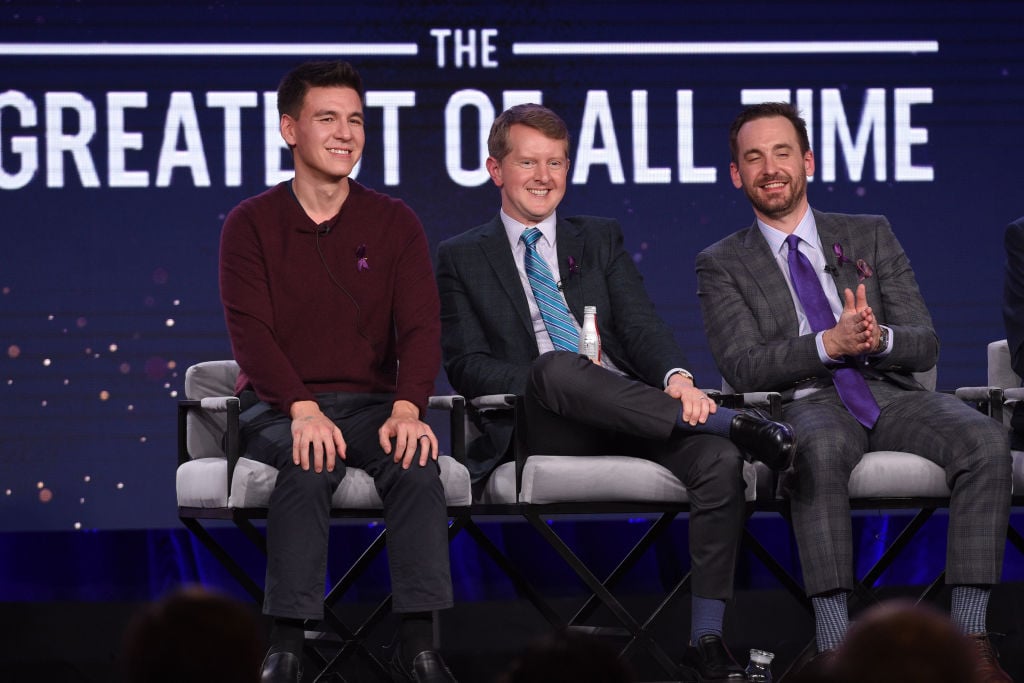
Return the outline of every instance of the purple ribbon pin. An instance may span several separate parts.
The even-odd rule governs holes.
[[[370,268],[367,259],[367,250],[365,244],[361,244],[356,250],[357,264],[357,272],[368,271]]]
[[[863,259],[857,259],[855,262],[845,256],[841,244],[838,242],[833,245],[833,250],[837,258],[837,262],[841,266],[846,263],[852,264],[857,269],[858,275],[858,280],[861,281],[873,275],[873,268]]]

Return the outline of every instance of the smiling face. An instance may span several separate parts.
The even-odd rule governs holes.
[[[282,115],[280,125],[281,135],[293,151],[296,176],[313,178],[326,182],[337,182],[349,176],[361,156],[365,141],[364,119],[361,99],[356,90],[348,87],[310,87],[306,94],[297,118],[286,114]]]
[[[492,156],[487,159],[487,168],[494,183],[501,189],[502,209],[513,219],[527,226],[535,225],[552,214],[564,196],[569,163],[567,141],[549,138],[534,128],[521,124],[513,124],[508,131],[508,153],[499,161]]]
[[[807,209],[806,178],[814,173],[814,159],[812,151],[801,152],[797,131],[789,120],[781,116],[753,119],[742,125],[737,136],[737,160],[729,166],[734,185],[743,190],[753,206],[756,215],[767,224],[782,228],[794,228]]]

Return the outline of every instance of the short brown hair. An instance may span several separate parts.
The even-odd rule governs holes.
[[[737,140],[739,132],[743,125],[751,121],[764,118],[783,117],[789,120],[796,130],[800,146],[801,155],[811,150],[806,124],[799,112],[792,104],[785,102],[768,102],[746,106],[734,120],[731,126],[729,143],[732,163],[738,162],[739,153]]]
[[[556,113],[544,106],[537,104],[531,103],[516,105],[502,112],[494,121],[491,127],[488,139],[488,154],[499,162],[511,151],[508,139],[511,126],[515,124],[525,125],[538,131],[550,139],[565,141],[567,155],[570,142],[570,136],[566,124]]]

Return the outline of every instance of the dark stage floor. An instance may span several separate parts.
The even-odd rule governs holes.
[[[116,683],[116,662],[124,629],[140,604],[103,602],[43,603],[0,603],[0,680],[4,683]],[[462,683],[492,683],[526,645],[546,632],[547,624],[527,601],[464,602],[443,615],[442,622],[446,659]],[[773,666],[777,680],[813,635],[811,618],[795,600],[781,590],[740,591],[727,613],[727,640],[738,659],[751,647],[773,650],[777,656]],[[1024,583],[1001,584],[994,590],[989,622],[992,629],[1004,634],[996,639],[1005,669],[1017,680],[1024,681]],[[654,624],[655,637],[674,659],[682,655],[689,623],[688,600],[683,598]],[[671,680],[641,651],[630,662],[640,681]],[[347,682],[376,683],[380,678],[370,673],[366,664],[350,659],[340,668]],[[375,653],[389,639],[393,624],[385,619],[371,634],[368,643]],[[629,597],[625,605],[637,615],[648,614],[660,597]],[[346,618],[359,619],[369,606],[347,605],[343,608]],[[886,596],[910,596],[914,589],[888,589]],[[576,600],[555,605],[568,614],[576,604]],[[611,638],[608,645],[624,643]]]

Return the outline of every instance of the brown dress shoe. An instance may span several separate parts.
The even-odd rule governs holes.
[[[998,655],[985,632],[977,634],[970,634],[968,638],[974,646],[977,658],[977,664],[971,683],[1013,683],[1013,679],[1002,669],[998,662]]]

